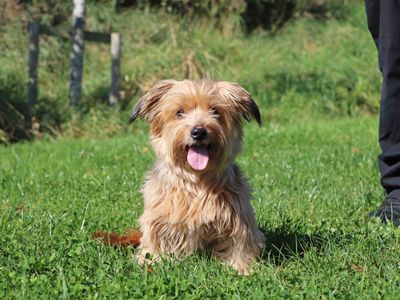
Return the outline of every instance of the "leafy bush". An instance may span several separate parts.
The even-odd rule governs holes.
[[[296,10],[299,15],[307,14],[316,17],[324,18],[331,17],[338,19],[347,19],[352,13],[351,8],[353,4],[364,2],[361,0],[296,0]]]
[[[0,142],[6,143],[15,141],[21,139],[25,139],[30,137],[30,132],[26,129],[25,118],[27,114],[26,98],[25,87],[18,78],[16,78],[14,74],[5,73],[0,72]]]
[[[71,17],[73,6],[73,1],[47,0],[5,0],[7,1],[16,2],[21,5],[25,5],[28,11],[29,15],[31,19],[35,19],[43,23],[52,25],[56,25],[70,19]]]
[[[232,1],[224,0],[207,0],[205,1],[197,0],[116,0],[116,6],[117,10],[133,6],[137,8],[156,7],[163,8],[170,13],[175,13],[192,17],[204,17],[217,20],[217,25],[222,28],[226,27],[226,22],[229,23],[239,18],[247,31],[250,32],[257,28],[261,28],[265,30],[275,31],[280,28],[289,20],[295,16],[300,16],[304,15],[322,18],[332,17],[340,19],[344,19],[348,17],[351,12],[349,8],[353,2],[360,2],[360,0],[236,0]]]
[[[274,31],[282,27],[294,14],[296,6],[295,0],[287,0],[283,1],[277,0],[246,0],[246,8],[241,14],[246,28],[249,32],[259,27],[265,29]]]

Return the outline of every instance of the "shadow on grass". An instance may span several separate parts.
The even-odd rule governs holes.
[[[339,234],[334,234],[321,231],[310,234],[303,233],[300,227],[300,224],[289,220],[278,227],[272,229],[269,227],[268,229],[260,227],[266,238],[266,243],[262,257],[262,260],[268,260],[277,266],[282,264],[291,258],[303,258],[306,252],[313,250],[321,252],[324,246],[329,243],[339,243],[349,238],[349,236],[344,236]]]
[[[106,107],[110,107],[109,100],[110,92],[110,88],[109,84],[103,84],[95,88],[90,94],[85,96],[82,100],[79,108],[82,113],[87,113],[91,109],[96,106]],[[138,87],[134,85],[128,85],[123,82],[122,81],[120,89],[120,96],[117,107],[119,111],[123,111],[127,109],[131,109],[131,106],[138,100],[134,99],[133,103],[131,103],[132,98],[134,98],[138,92]]]
[[[25,120],[28,110],[26,102],[26,88],[19,79],[7,74],[7,76],[3,75],[0,79],[0,143],[3,142],[7,143],[22,139],[31,139],[31,134],[27,128]]]
[[[0,74],[0,143],[7,144],[25,140],[30,140],[44,132],[52,134],[59,131],[59,125],[67,118],[62,104],[53,99],[44,96],[40,96],[35,104],[30,110],[27,103],[27,91],[26,84],[14,74],[10,73]]]

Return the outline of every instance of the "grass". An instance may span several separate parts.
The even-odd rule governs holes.
[[[87,29],[107,32],[110,28],[123,34],[122,97],[121,109],[111,110],[104,105],[108,92],[110,62],[107,46],[86,43],[84,89],[81,105],[74,112],[67,107],[68,71],[70,45],[53,38],[41,37],[39,84],[40,98],[34,112],[36,125],[40,125],[33,142],[0,147],[0,299],[74,298],[197,298],[243,298],[247,299],[292,298],[397,299],[400,286],[398,250],[400,246],[400,231],[389,224],[383,226],[378,220],[366,218],[367,213],[379,205],[384,195],[379,183],[376,158],[379,152],[377,140],[377,118],[380,78],[374,45],[367,29],[362,4],[349,4],[345,19],[300,18],[290,22],[279,32],[274,35],[259,31],[247,36],[241,31],[221,31],[202,19],[171,16],[162,11],[144,10],[128,10],[116,15],[107,1],[96,4],[88,2]],[[251,181],[258,224],[266,234],[268,244],[253,276],[243,278],[206,255],[197,254],[180,261],[166,261],[154,267],[154,273],[146,272],[131,259],[132,248],[116,249],[104,246],[90,237],[98,229],[122,232],[137,225],[137,220],[142,211],[140,188],[145,174],[155,158],[147,139],[147,126],[141,121],[128,128],[126,121],[131,103],[157,80],[167,78],[199,78],[204,76],[239,82],[251,92],[261,109],[265,125],[261,129],[253,124],[246,125],[244,152],[237,160]],[[5,119],[8,125],[23,121],[27,69],[25,24],[15,19],[0,27],[2,37],[0,41],[0,126]],[[5,143],[13,141],[12,131],[0,130],[0,140]],[[61,25],[69,26],[68,20]]]
[[[398,255],[400,232],[390,225],[383,226],[376,220],[367,218],[366,213],[378,205],[383,196],[378,180],[375,158],[378,152],[376,140],[376,119],[372,117],[358,118],[321,119],[294,124],[268,123],[260,129],[253,124],[247,126],[244,151],[238,161],[250,179],[254,190],[254,204],[258,223],[267,235],[267,249],[253,276],[242,277],[205,255],[197,254],[178,262],[165,261],[154,267],[154,274],[140,268],[130,256],[134,249],[116,249],[105,246],[91,239],[91,234],[98,229],[121,231],[137,226],[137,219],[143,209],[139,190],[146,170],[151,167],[154,157],[147,140],[146,127],[141,123],[134,124],[133,133],[103,140],[62,140],[18,145],[0,148],[0,197],[2,204],[0,219],[0,297],[21,299],[50,298],[198,298],[245,298],[254,299],[277,298],[378,298],[395,299],[398,295],[400,279]]]

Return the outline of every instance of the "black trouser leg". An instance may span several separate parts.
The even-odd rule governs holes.
[[[381,175],[381,184],[388,194],[395,190],[400,188],[400,0],[366,0],[366,9],[368,21],[368,26],[370,30],[378,49],[379,65],[383,76],[381,96],[379,136],[379,141],[381,149],[381,153],[378,158],[379,168]]]

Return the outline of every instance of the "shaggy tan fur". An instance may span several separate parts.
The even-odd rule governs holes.
[[[241,148],[243,131],[242,126],[243,119],[249,120],[253,118],[261,125],[261,120],[258,108],[248,92],[236,83],[205,81],[182,81],[166,80],[158,83],[138,101],[131,115],[130,123],[140,116],[149,122],[151,141],[157,157],[155,165],[148,175],[143,188],[144,202],[144,211],[140,219],[141,230],[143,235],[140,241],[139,257],[142,262],[147,253],[155,257],[165,254],[171,254],[178,258],[190,254],[199,249],[209,248],[215,257],[244,274],[251,270],[251,264],[262,251],[264,244],[264,236],[258,229],[250,202],[251,194],[249,185],[234,161]],[[194,139],[192,133],[193,128],[204,128],[207,132],[203,140]],[[202,160],[199,154],[194,155],[200,162],[190,163],[189,154],[194,149],[207,158]]]

